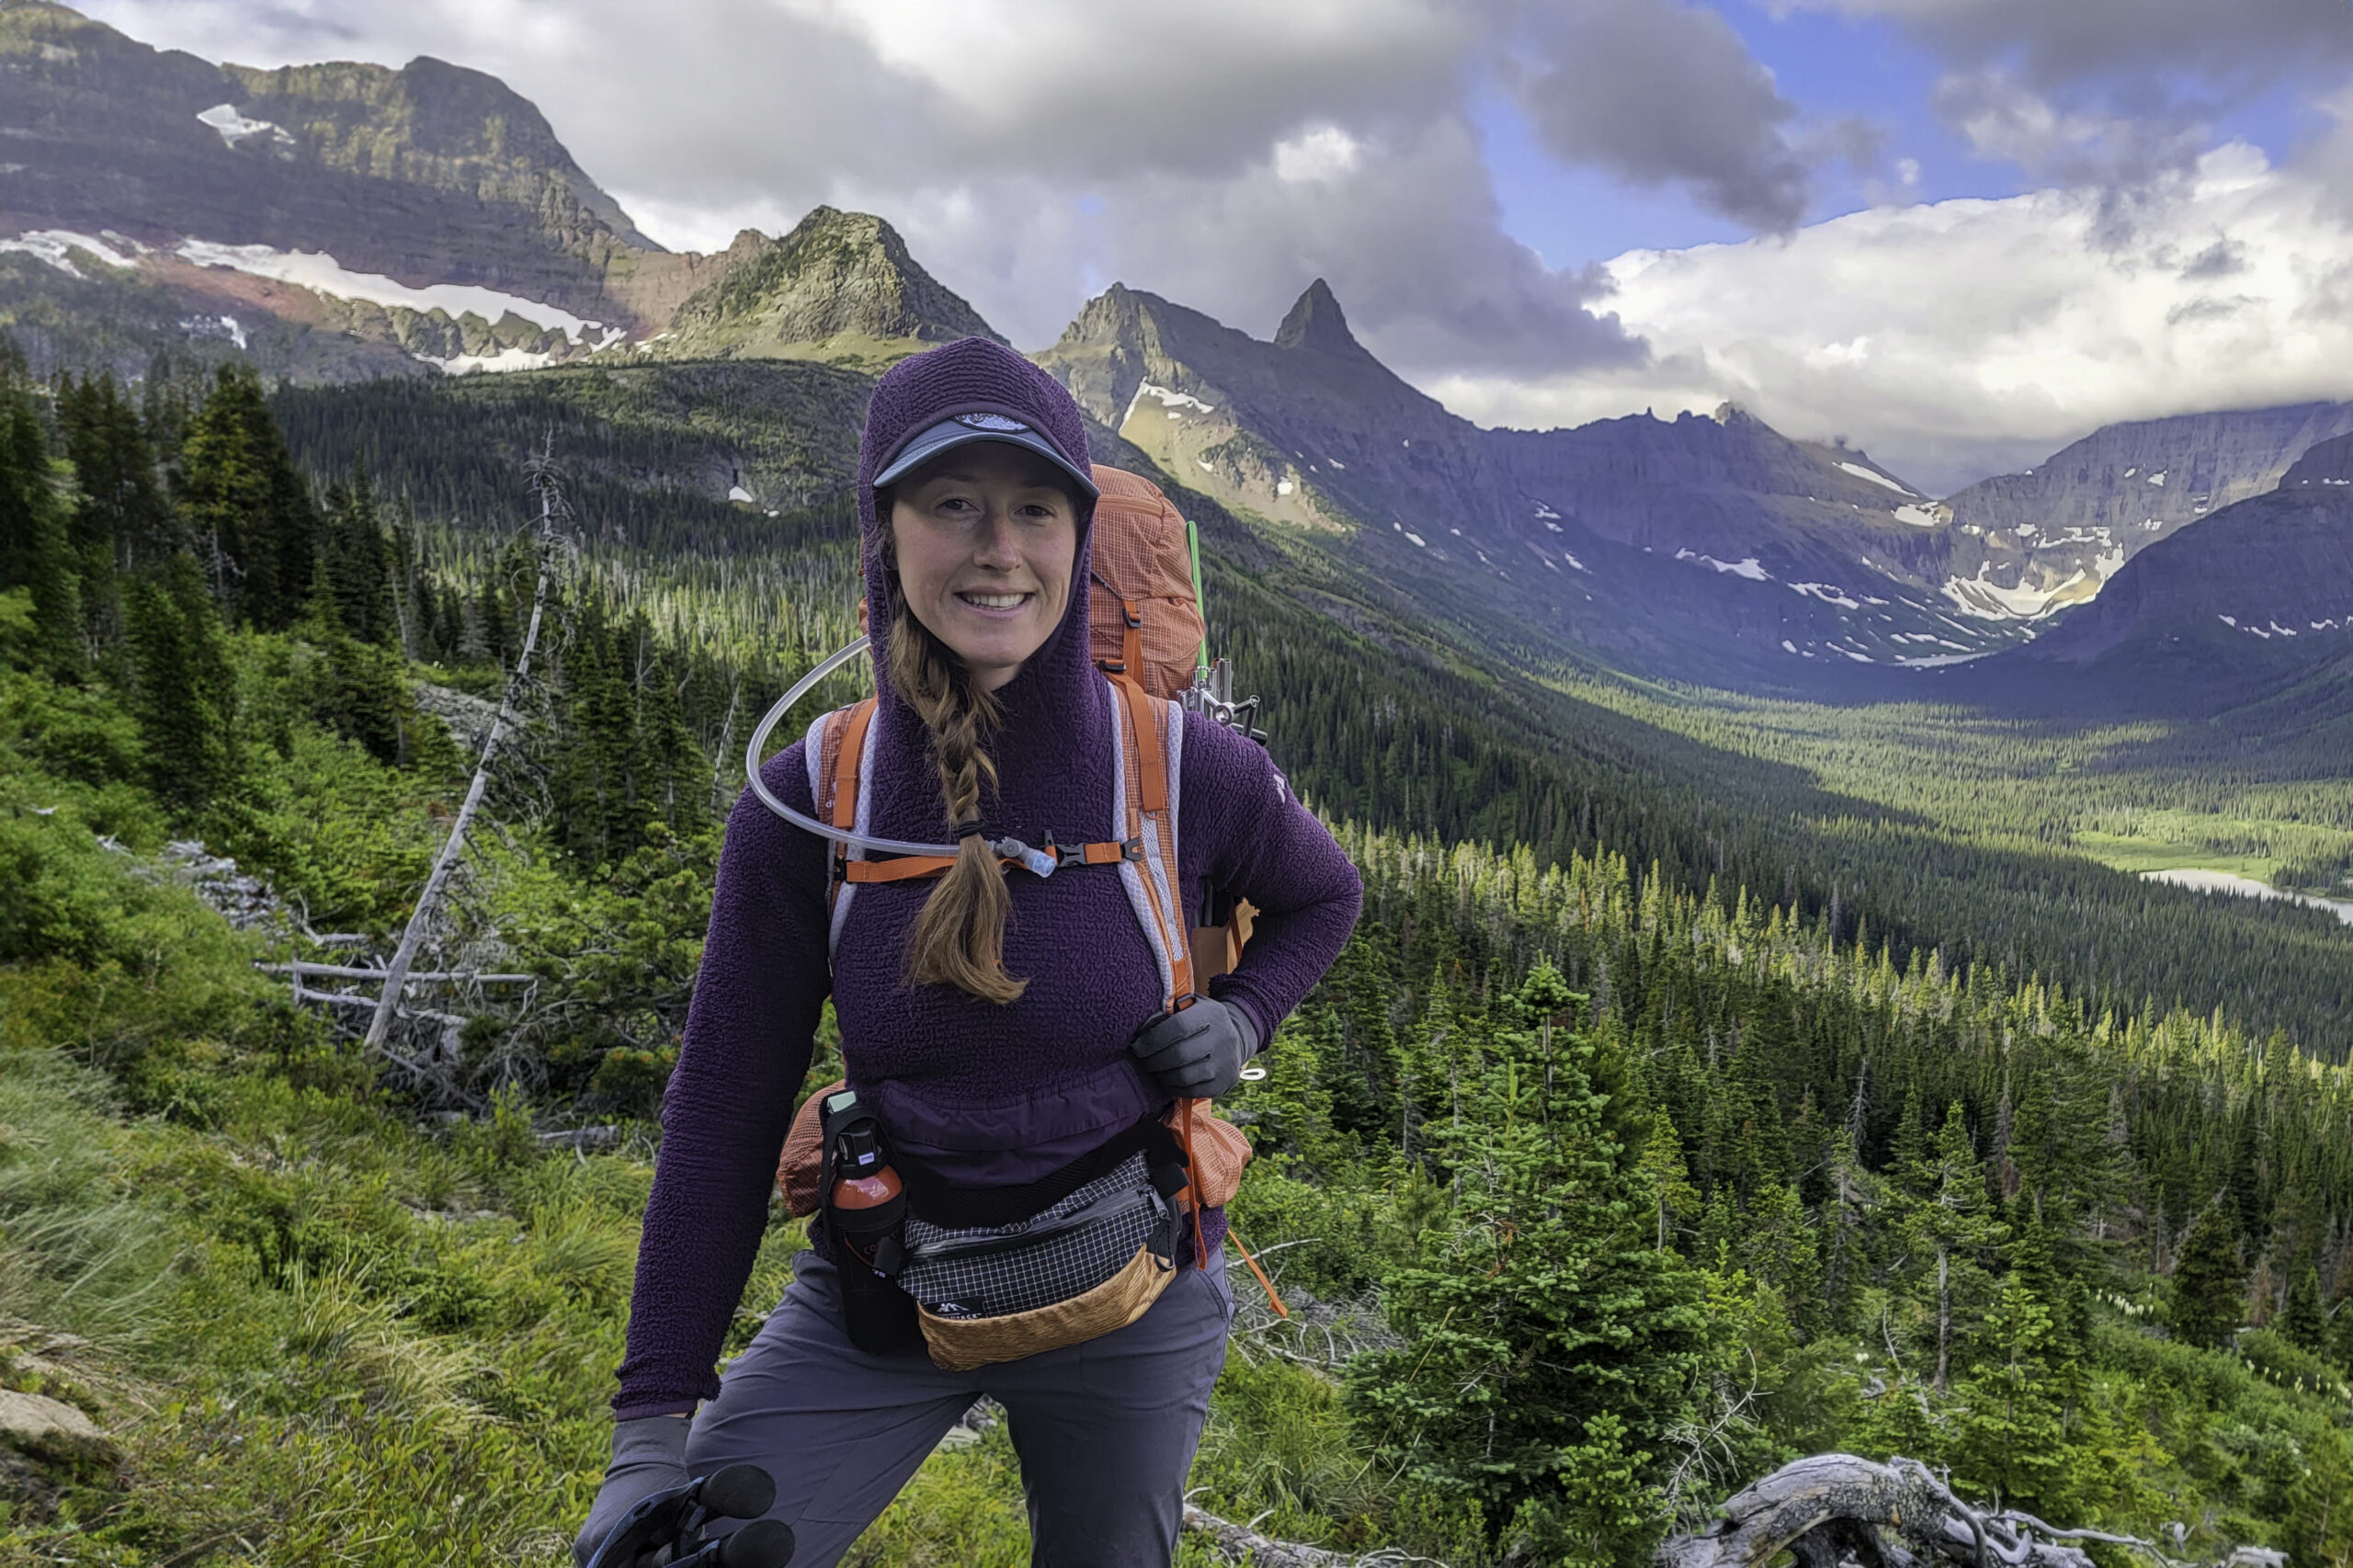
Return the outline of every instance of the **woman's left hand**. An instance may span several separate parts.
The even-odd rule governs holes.
[[[1200,998],[1192,1007],[1152,1018],[1131,1040],[1131,1046],[1147,1077],[1175,1098],[1214,1098],[1231,1092],[1239,1081],[1244,1067],[1260,1048],[1256,1026],[1239,1006],[1211,998]]]

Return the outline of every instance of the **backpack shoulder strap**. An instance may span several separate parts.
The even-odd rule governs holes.
[[[1136,681],[1115,676],[1106,681],[1114,725],[1114,824],[1120,839],[1050,851],[1057,863],[1115,867],[1155,959],[1168,1006],[1195,994],[1196,971],[1179,869],[1177,828],[1183,735],[1181,706],[1152,696]],[[866,832],[869,813],[860,794],[876,703],[871,698],[823,718],[812,733],[812,783],[819,817],[845,832]],[[851,898],[861,885],[926,879],[945,873],[955,856],[904,856],[874,861],[836,839],[829,893],[831,943],[837,944]]]
[[[1177,824],[1181,785],[1182,711],[1176,704],[1151,696],[1137,681],[1123,677],[1109,680],[1117,745],[1115,756],[1116,820],[1124,835],[1120,875],[1160,969],[1167,1006],[1189,1002],[1195,993],[1188,919],[1182,895]]]
[[[845,831],[858,831],[866,824],[861,784],[878,699],[872,697],[824,715],[813,726],[810,766],[814,813],[819,819]],[[854,889],[847,872],[849,862],[863,858],[845,840],[832,840],[831,873],[828,880],[829,959],[839,937]]]

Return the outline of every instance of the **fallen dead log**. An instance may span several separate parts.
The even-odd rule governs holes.
[[[1924,1464],[1899,1457],[1884,1463],[1831,1452],[1796,1460],[1735,1494],[1717,1510],[1717,1518],[1703,1531],[1668,1536],[1654,1554],[1655,1568],[1762,1568],[1785,1551],[1806,1568],[2095,1568],[2081,1541],[2128,1548],[2160,1568],[2190,1568],[2143,1539],[2101,1531],[2056,1528],[2021,1511],[1984,1509],[1962,1499]],[[1266,1537],[1254,1528],[1223,1519],[1187,1503],[1184,1530],[1200,1536],[1218,1558],[1254,1568],[1374,1568],[1434,1562],[1391,1548],[1359,1555]],[[2222,1568],[2282,1568],[2282,1553],[2242,1546],[2224,1558]]]
[[[1252,1564],[1256,1568],[1347,1568],[1356,1561],[1350,1555],[1324,1549],[1272,1540],[1245,1526],[1225,1520],[1187,1503],[1184,1511],[1184,1529],[1206,1537],[1210,1547],[1227,1561]]]
[[[1414,1555],[1396,1548],[1381,1549],[1360,1555],[1273,1539],[1258,1533],[1253,1526],[1235,1524],[1186,1503],[1182,1524],[1185,1530],[1206,1538],[1210,1549],[1222,1560],[1252,1568],[1447,1568],[1436,1560]]]
[[[256,962],[256,969],[265,972],[330,978],[383,981],[391,972],[386,969],[329,964],[300,960],[287,963]],[[460,982],[492,983],[528,983],[540,977],[517,973],[489,973],[460,971],[411,971],[404,978],[410,982]]]
[[[2092,1561],[2076,1542],[2096,1541],[2131,1548],[2160,1564],[2173,1563],[2152,1542],[2106,1532],[2057,1528],[2021,1512],[1984,1510],[1961,1499],[1923,1463],[1899,1458],[1883,1464],[1849,1454],[1813,1455],[1783,1467],[1726,1501],[1707,1530],[1667,1538],[1654,1556],[1659,1568],[1759,1568],[1788,1550],[1802,1568],[1833,1568],[1848,1559],[1863,1568],[2090,1568]]]

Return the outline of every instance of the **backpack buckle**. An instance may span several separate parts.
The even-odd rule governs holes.
[[[1120,846],[1122,859],[1141,865],[1146,862],[1142,839],[1139,836],[1123,841]]]

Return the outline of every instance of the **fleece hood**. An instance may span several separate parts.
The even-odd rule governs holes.
[[[880,379],[870,403],[861,447],[858,496],[877,698],[873,832],[926,843],[940,839],[948,822],[931,757],[930,732],[890,687],[888,642],[899,597],[873,482],[911,441],[942,420],[961,414],[987,414],[1016,419],[1044,436],[1075,470],[1088,472],[1090,455],[1081,412],[1064,387],[1013,350],[983,338],[966,338],[902,360]],[[1109,747],[1107,682],[1090,662],[1087,600],[1095,506],[1082,495],[1077,511],[1077,540],[1062,621],[1016,677],[995,692],[1004,722],[987,748],[998,769],[999,795],[983,798],[983,812],[994,829],[1036,844],[1048,830],[1073,843],[1069,785],[1093,790],[1092,775]]]
[[[881,378],[873,393],[862,437],[858,490],[865,575],[878,690],[886,704],[895,704],[888,681],[888,637],[897,600],[894,574],[887,566],[887,521],[879,513],[874,481],[911,441],[939,422],[958,415],[984,414],[1017,419],[1045,437],[1078,473],[1089,472],[1090,456],[1080,410],[1064,387],[1017,353],[986,338],[968,337],[902,360]],[[1095,504],[1080,495],[1073,570],[1062,622],[1000,699],[1023,708],[1058,694],[1073,699],[1096,683],[1088,654],[1088,578]]]

